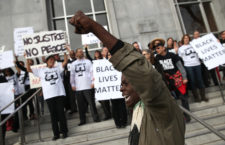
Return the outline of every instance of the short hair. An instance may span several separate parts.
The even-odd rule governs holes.
[[[194,30],[193,34],[194,33],[196,32],[201,33],[197,30]]]
[[[77,50],[82,50],[83,52],[83,49],[81,48],[77,48],[75,52],[76,53],[79,51]]]
[[[186,36],[190,39],[188,40],[191,41],[191,36],[190,38],[189,34],[184,34],[181,40],[182,44],[184,44],[184,39]]]
[[[136,41],[132,43],[132,45],[137,44],[139,43]]]
[[[225,32],[225,30],[224,30],[220,32],[220,36],[221,35]]]

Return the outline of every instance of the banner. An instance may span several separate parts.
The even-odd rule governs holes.
[[[56,31],[48,31],[37,33],[36,33],[29,35],[24,35],[23,38],[23,42],[26,55],[26,58],[33,58],[42,56],[46,56],[50,55],[57,54],[64,52],[66,52],[66,48],[64,47],[66,44],[66,34],[64,31],[58,30]]]
[[[33,89],[34,88],[38,88],[43,87],[41,85],[41,81],[39,77],[37,77],[34,75],[32,74],[34,73],[29,73],[30,84],[30,88]],[[31,66],[31,69],[37,68],[41,68],[46,67],[46,63],[43,64]]]
[[[13,89],[14,91],[13,83],[0,83],[0,110],[3,109],[3,108],[14,100],[14,94]],[[3,114],[9,114],[14,112],[14,104],[11,105],[6,109],[2,112],[0,113]]]
[[[98,43],[100,43],[100,41],[93,33],[89,33],[87,34],[83,34],[81,35],[82,45],[88,44],[87,45]],[[108,26],[104,26],[105,29],[108,30],[107,27]]]
[[[5,46],[6,45],[0,45],[0,53],[4,52]]]
[[[95,94],[95,98],[98,100],[107,100],[112,99],[123,98],[122,95],[121,91],[120,93],[121,79],[122,73],[115,70],[112,64],[106,59],[101,59],[103,60],[97,60],[93,61],[93,72],[94,78]]]
[[[15,28],[14,31],[14,48],[16,56],[23,56],[24,54],[24,50],[22,36],[26,34],[33,34],[33,32],[34,32],[32,27],[27,27],[23,28]]]
[[[14,65],[14,58],[13,53],[10,49],[10,51],[7,51],[0,53],[0,69],[4,69],[7,68],[15,66]]]
[[[223,47],[222,47],[221,43],[219,43],[216,37],[211,33],[212,34],[208,34],[200,38],[196,39],[195,39],[192,41],[190,43],[195,50],[198,54],[199,58],[201,59],[208,69],[209,70],[214,68],[220,65],[225,64],[225,48]]]

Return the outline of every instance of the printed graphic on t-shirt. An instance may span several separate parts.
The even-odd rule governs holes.
[[[190,57],[191,58],[195,58],[196,57],[196,53],[192,48],[192,47],[185,49],[185,55]]]
[[[174,66],[171,58],[169,59],[159,60],[160,64],[162,65],[164,70],[167,70],[174,69]]]
[[[78,77],[83,76],[83,72],[87,71],[86,70],[86,66],[85,68],[86,63],[83,63],[75,65],[75,71],[78,75]]]
[[[22,75],[21,75],[18,80],[19,84],[24,84],[24,77],[26,76]]]
[[[56,80],[58,79],[58,73],[55,71],[51,72],[45,72],[45,79],[48,83],[49,81],[51,86],[52,85],[56,84]]]

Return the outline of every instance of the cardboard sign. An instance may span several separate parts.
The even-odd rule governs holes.
[[[0,110],[3,109],[3,108],[14,100],[14,94],[13,89],[14,91],[13,83],[0,83]],[[2,112],[0,113],[3,114],[9,114],[14,112],[14,104],[11,105]]]
[[[15,28],[14,31],[14,46],[15,54],[18,56],[23,56],[24,54],[24,50],[22,36],[26,34],[33,34],[34,32],[32,27],[27,27],[23,28]]]
[[[122,95],[122,94],[120,91],[121,79],[122,73],[115,70],[112,64],[106,59],[101,59],[103,60],[97,60],[93,61],[93,72],[94,78],[95,94],[95,98],[98,100],[105,100],[123,98]]]
[[[2,47],[0,44],[0,53],[4,52],[5,46],[6,45],[2,45]]]
[[[64,52],[66,52],[66,48],[64,47],[66,44],[66,33],[63,31],[60,30],[56,31],[48,31],[44,32],[36,33],[29,35],[24,35],[23,38],[23,42],[26,55],[26,58],[33,58],[42,56],[46,56],[50,55],[57,54]]]
[[[93,33],[90,33],[86,34],[82,34],[81,37],[82,41],[82,45],[86,45],[84,44],[90,45],[91,44],[100,43],[100,41]],[[107,27],[108,26],[104,26],[105,29],[108,30]]]
[[[34,88],[38,88],[43,87],[41,85],[41,81],[39,77],[37,77],[34,75],[32,74],[34,73],[29,73],[30,84],[30,88],[33,89]],[[44,64],[43,64],[31,66],[31,69],[37,68],[41,68],[46,67],[46,63]]]
[[[14,59],[13,52],[11,51],[7,51],[0,53],[0,69],[4,69],[7,68],[15,66],[14,65]]]
[[[209,70],[214,68],[220,65],[225,64],[225,48],[223,47],[222,47],[221,43],[218,42],[216,37],[211,33],[212,34],[208,34],[200,38],[196,39],[195,39],[192,41],[190,43],[197,53],[199,57],[207,67],[208,69]]]

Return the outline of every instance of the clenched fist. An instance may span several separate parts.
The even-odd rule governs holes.
[[[90,32],[93,32],[93,24],[96,23],[96,22],[87,16],[81,11],[77,11],[75,14],[69,21],[71,25],[75,26],[75,33],[82,34],[86,34]]]

